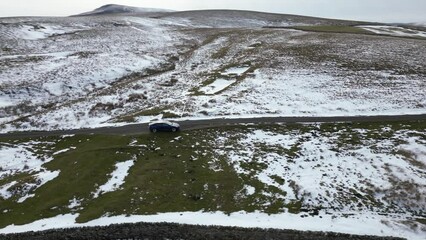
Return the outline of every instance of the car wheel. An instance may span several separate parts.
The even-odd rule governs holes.
[[[151,132],[156,133],[157,132],[157,128],[156,130],[155,128],[151,130]]]
[[[176,132],[178,130],[176,128],[172,128],[172,132]]]

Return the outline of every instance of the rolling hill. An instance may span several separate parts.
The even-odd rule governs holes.
[[[95,128],[147,122],[158,115],[174,120],[292,116],[348,116],[426,114],[426,32],[419,27],[327,19],[281,14],[231,10],[214,10],[173,12],[114,5],[107,5],[93,11],[71,17],[30,17],[0,18],[0,132]],[[393,122],[278,124],[249,124],[192,130],[186,129],[180,133],[151,135],[136,133],[132,135],[73,135],[36,137],[24,139],[0,138],[0,233],[48,229],[53,221],[57,227],[87,226],[140,221],[162,221],[192,224],[221,225],[325,231],[422,239],[425,232],[425,120]]]
[[[92,11],[79,14],[73,16],[90,16],[108,14],[118,14],[123,13],[121,14],[130,13],[142,13],[163,12],[171,12],[172,10],[161,9],[153,8],[144,8],[127,6],[123,5],[112,4],[108,4],[103,6],[102,6]]]

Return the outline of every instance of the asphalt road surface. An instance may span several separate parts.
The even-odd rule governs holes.
[[[426,120],[426,114],[420,114],[416,115],[393,115],[371,116],[342,116],[320,117],[273,117],[251,118],[245,118],[227,119],[223,118],[203,120],[194,120],[178,121],[182,131],[207,128],[244,124],[254,124],[299,123],[322,123],[345,122],[351,122],[355,123],[360,122],[383,122],[406,121],[413,121]],[[132,135],[149,133],[147,122],[142,124],[132,124],[116,127],[107,127],[87,129],[60,130],[50,131],[35,131],[15,132],[0,134],[0,138],[27,138],[32,137],[55,136],[74,134],[101,134],[124,135]]]

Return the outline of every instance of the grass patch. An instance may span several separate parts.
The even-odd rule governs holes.
[[[66,57],[73,57],[84,58],[88,58],[92,56],[97,54],[97,52],[91,51],[79,51],[81,52],[76,52],[69,55]]]
[[[19,57],[7,59],[0,60],[0,64],[2,67],[4,66],[8,68],[11,67],[18,67],[22,65],[30,64],[34,64],[38,63],[47,59],[47,57],[43,56],[19,56]]]
[[[338,26],[332,25],[334,26],[300,26],[290,27],[297,30],[307,31],[318,32],[325,32],[340,33],[344,33],[363,34],[372,34],[371,32],[357,27],[349,26]]]
[[[288,212],[291,213],[296,214],[300,213],[302,205],[302,202],[300,201],[292,201],[291,203],[287,204],[286,205],[287,209],[288,207]]]
[[[261,42],[257,42],[257,43],[252,44],[247,47],[251,48],[257,48],[262,46],[262,43]]]
[[[1,50],[5,52],[11,52],[14,50],[11,48],[7,47],[3,47]]]
[[[426,225],[426,219],[424,218],[417,218],[416,221],[424,225]]]

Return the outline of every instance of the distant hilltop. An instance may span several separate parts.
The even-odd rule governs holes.
[[[157,12],[173,12],[173,10],[162,9],[154,8],[144,8],[127,6],[123,5],[112,4],[108,4],[103,6],[102,6],[92,11],[79,14],[73,16],[82,16],[99,15],[106,14],[127,13],[138,13]]]
[[[413,23],[412,25],[424,27],[426,27],[426,22],[416,22],[418,23]]]

